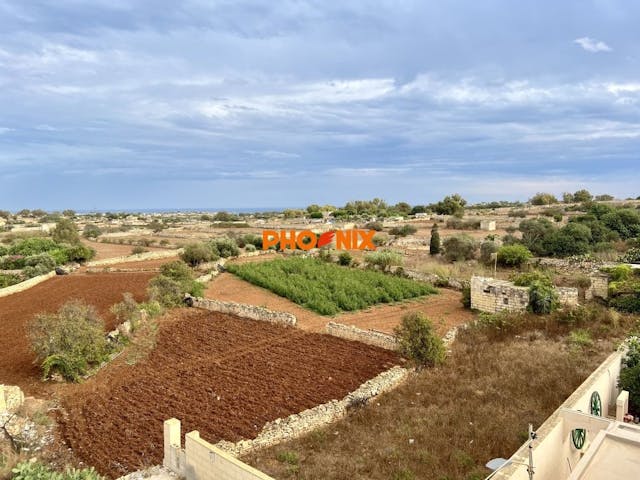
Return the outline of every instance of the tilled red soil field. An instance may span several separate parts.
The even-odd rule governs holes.
[[[138,301],[142,301],[146,295],[147,282],[156,274],[145,273],[76,274],[66,276],[57,276],[22,292],[0,298],[0,327],[2,331],[0,338],[0,383],[20,386],[29,394],[34,394],[46,387],[40,380],[40,370],[34,363],[34,356],[31,350],[27,336],[27,323],[38,313],[55,311],[65,302],[72,299],[81,299],[97,308],[98,312],[105,321],[107,329],[112,329],[115,324],[115,317],[108,311],[112,304],[121,302],[123,292],[131,292]]]
[[[256,436],[265,423],[344,396],[362,383],[399,362],[395,353],[342,339],[196,309],[182,309],[171,312],[169,318],[161,319],[156,348],[136,366],[113,365],[63,401],[65,412],[59,420],[62,436],[78,457],[104,474],[116,477],[144,466],[162,463],[163,421],[174,416],[183,422],[183,433],[198,429],[203,438],[214,443],[221,439],[233,441]]]

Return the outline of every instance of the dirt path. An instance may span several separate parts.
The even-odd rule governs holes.
[[[456,291],[445,289],[440,289],[439,294],[397,304],[376,306],[359,312],[340,314],[334,317],[326,317],[306,309],[294,303],[267,290],[244,281],[229,273],[223,273],[211,281],[204,295],[208,298],[243,303],[266,307],[273,310],[289,312],[297,316],[299,327],[305,330],[318,332],[323,331],[327,322],[332,321],[352,325],[365,329],[373,329],[385,332],[391,333],[395,326],[399,324],[402,316],[411,311],[421,311],[432,319],[438,332],[442,335],[452,327],[465,323],[474,318],[473,314],[468,310],[464,309],[460,301],[461,294]]]
[[[66,412],[60,419],[62,436],[80,459],[114,478],[143,466],[161,463],[163,446],[162,425],[164,420],[175,416],[183,422],[183,432],[199,430],[203,438],[214,443],[221,439],[233,441],[256,436],[265,423],[344,396],[364,382],[400,361],[394,353],[359,343],[274,325],[196,309],[182,309],[173,311],[160,321],[160,330],[156,347],[147,358],[131,367],[124,362],[109,367],[84,384],[79,386],[62,401]]]
[[[35,314],[43,312],[54,312],[65,302],[72,299],[81,299],[97,308],[99,313],[105,321],[107,330],[113,329],[116,320],[109,310],[110,306],[121,301],[123,292],[131,292],[138,301],[145,299],[147,283],[154,273],[75,274],[65,276],[56,276],[27,290],[0,299],[0,383],[19,386],[28,394],[35,395],[51,389],[50,384],[41,383],[40,378],[40,369],[33,363],[34,359],[27,336],[27,324]]]

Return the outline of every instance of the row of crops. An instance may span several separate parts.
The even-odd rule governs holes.
[[[435,293],[438,291],[430,285],[369,270],[360,270],[328,263],[312,258],[293,257],[265,262],[227,265],[228,270],[244,280],[269,290],[298,304],[323,315],[334,315],[344,311],[353,311],[363,309],[375,304],[395,302]]]

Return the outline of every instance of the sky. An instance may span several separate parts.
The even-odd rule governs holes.
[[[583,188],[624,198],[640,194],[640,2],[625,0],[563,0],[336,1],[330,0],[226,1],[0,0],[0,209],[102,209],[292,207],[313,203],[341,205],[350,200],[380,197],[389,202],[429,203],[456,191],[472,202],[495,200],[524,200],[541,190],[558,194]]]

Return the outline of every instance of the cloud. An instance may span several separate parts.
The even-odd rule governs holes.
[[[587,37],[582,37],[574,40],[574,43],[579,44],[584,50],[595,53],[600,52],[607,52],[612,51],[612,48],[608,46],[605,42],[594,39]]]

